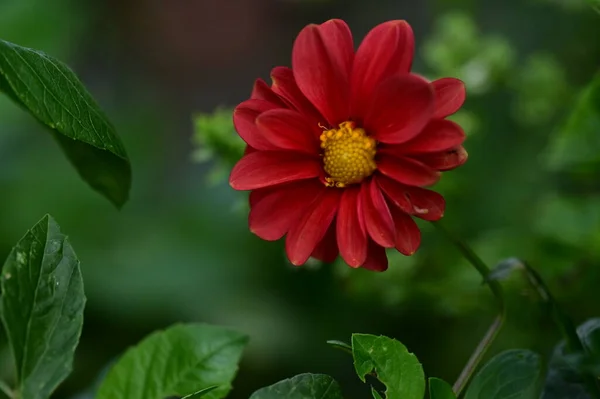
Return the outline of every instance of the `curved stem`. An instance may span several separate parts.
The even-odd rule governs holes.
[[[503,293],[500,283],[495,280],[489,280],[488,277],[490,270],[483,260],[463,241],[451,233],[438,221],[431,223],[450,240],[479,273],[483,279],[489,286],[495,298],[499,308],[499,314],[494,320],[492,324],[472,354],[452,388],[458,398],[466,386],[483,357],[497,335],[504,321],[505,315],[505,309]]]

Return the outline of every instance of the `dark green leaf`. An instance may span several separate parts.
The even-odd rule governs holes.
[[[196,399],[204,396],[210,392],[218,388],[218,386],[212,386],[198,391],[189,395],[184,396],[182,399]]]
[[[588,352],[592,354],[596,354],[600,355],[600,318],[593,318],[588,320],[577,328],[577,332],[581,339],[585,348]]]
[[[286,379],[267,387],[261,389],[253,393],[249,399],[342,399],[342,394],[338,383],[331,376],[320,374],[311,374],[307,373],[298,375],[292,378]]]
[[[85,181],[119,207],[127,201],[131,182],[131,171],[126,152],[113,126],[76,76],[66,65],[42,52],[26,48],[0,40],[0,89],[31,114],[40,122],[49,128],[67,156]]]
[[[457,399],[451,387],[448,383],[441,379],[431,377],[433,378],[429,378],[429,385],[430,399]]]
[[[600,126],[600,75],[597,75],[590,85],[581,93],[564,125],[558,131],[551,140],[546,156],[548,166],[553,170],[562,171],[593,167],[600,165],[600,134],[598,134],[598,126]]]
[[[50,216],[46,216],[25,235],[11,252],[2,270],[1,286],[2,290],[2,319],[14,355],[17,372],[18,387],[21,397],[28,399],[45,398],[71,373],[74,352],[79,340],[82,328],[85,299],[79,262],[66,236],[61,233],[58,225]]]
[[[541,378],[543,374],[543,366],[539,354],[526,350],[509,350],[499,354],[490,360],[476,375],[468,387],[466,392],[465,399],[533,399],[538,397],[541,389]]]
[[[125,398],[130,399],[161,399],[176,395],[181,396],[217,385],[219,387],[204,394],[205,398],[214,399],[223,398],[231,388],[231,383],[237,371],[237,365],[247,342],[247,336],[224,328],[201,324],[189,324],[187,325],[175,325],[166,330],[153,333],[136,346],[128,350],[109,372],[106,378],[98,390],[97,399]]]
[[[365,334],[352,334],[352,342],[355,370],[364,383],[367,374],[375,373],[377,377],[387,388],[385,392],[386,399],[422,399],[425,392],[425,380],[422,367],[415,355],[409,352],[403,344],[396,340],[383,336],[376,336]]]
[[[560,342],[555,349],[549,365],[549,369],[542,399],[558,399],[566,397],[573,399],[587,399],[592,397],[589,392],[591,388],[591,382],[595,382],[600,375],[600,318],[594,318],[585,322],[577,328],[577,332],[583,344],[585,352],[572,353],[567,350],[564,341]]]

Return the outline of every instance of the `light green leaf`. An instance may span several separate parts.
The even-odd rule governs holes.
[[[117,206],[121,207],[127,200],[131,183],[131,173],[130,164],[125,150],[113,126],[76,76],[66,65],[42,52],[22,47],[15,44],[0,40],[0,90],[31,114],[49,129],[83,179]]]
[[[432,377],[428,379],[429,385],[430,399],[457,399],[450,385],[442,379]]]
[[[342,394],[338,383],[331,376],[320,374],[311,374],[308,373],[295,376],[295,377],[283,380],[273,385],[261,389],[253,393],[249,399],[342,399]]]
[[[386,385],[386,399],[422,399],[425,392],[425,379],[422,367],[415,355],[409,352],[403,344],[396,340],[383,336],[376,336],[365,334],[352,334],[352,343],[355,371],[364,383],[367,374],[374,372],[379,380]]]
[[[162,399],[175,395],[182,396],[217,385],[218,387],[203,396],[209,399],[221,399],[231,390],[231,383],[238,369],[238,363],[248,339],[245,335],[220,327],[201,324],[180,324],[171,327],[166,330],[153,333],[136,346],[128,350],[112,368],[98,390],[97,399],[125,398],[130,399]]]
[[[539,397],[541,386],[541,380],[543,376],[543,368],[541,358],[538,354],[527,350],[508,350],[494,357],[477,373],[466,392],[465,399],[530,399]]]
[[[571,170],[587,170],[591,167],[597,168],[600,161],[600,75],[597,75],[590,85],[581,92],[565,123],[553,137],[546,152],[546,161],[549,168],[556,171]]]
[[[2,319],[15,360],[18,384],[16,391],[20,397],[27,399],[38,399],[48,398],[53,391],[71,372],[74,352],[79,340],[83,323],[83,312],[86,299],[84,294],[79,262],[66,236],[61,233],[58,225],[50,216],[46,216],[25,235],[11,252],[2,270],[2,275],[0,283],[2,291]]]

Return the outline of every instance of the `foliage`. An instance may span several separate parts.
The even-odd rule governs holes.
[[[556,323],[549,333],[532,332],[531,347],[538,338],[556,346],[549,357],[538,348],[503,350],[477,369],[468,385],[454,389],[441,378],[426,377],[422,362],[399,341],[382,335],[352,334],[350,345],[337,340],[329,343],[352,354],[356,374],[375,398],[400,399],[513,398],[597,398],[600,372],[600,322],[595,317],[575,328],[550,288],[563,292],[560,282],[573,275],[582,275],[586,291],[595,294],[593,282],[600,256],[597,246],[600,202],[598,194],[600,105],[600,78],[595,75],[570,104],[571,94],[576,91],[564,64],[554,53],[538,50],[523,55],[512,37],[480,29],[468,12],[443,15],[423,49],[426,76],[456,75],[466,81],[471,97],[467,109],[452,117],[468,130],[475,165],[461,178],[440,183],[458,226],[467,233],[484,260],[492,263],[512,252],[532,259],[540,274],[523,261],[502,262],[486,280],[507,278],[514,270],[524,271],[526,299],[510,280],[504,282],[507,296],[528,314],[538,311]],[[45,215],[11,250],[1,272],[2,322],[14,360],[13,382],[0,384],[7,396],[20,399],[49,398],[70,373],[82,330],[85,299],[81,266],[69,241],[53,218]],[[114,127],[74,73],[66,65],[43,52],[0,40],[0,91],[40,122],[52,135],[83,179],[120,208],[129,198],[131,168],[127,153]],[[222,398],[230,393],[248,337],[229,328],[200,323],[177,324],[151,334],[120,356],[93,393],[97,398],[165,398],[173,394],[185,398]],[[354,298],[376,298],[390,309],[401,304],[403,312],[413,300],[420,315],[475,315],[478,321],[487,300],[481,301],[480,277],[465,268],[448,244],[429,236],[425,249],[413,258],[390,257],[391,269],[384,276],[334,266],[336,282],[343,282]],[[234,132],[230,108],[220,108],[213,113],[194,116],[194,161],[213,163],[210,179],[216,186],[223,183],[232,164],[242,155],[245,145]],[[345,386],[329,375],[304,373],[255,391],[251,399],[290,398],[342,399]],[[323,325],[330,323],[332,315],[357,304],[345,302],[330,307],[302,279],[297,292],[307,292],[323,310]],[[165,237],[177,229],[155,228],[159,218],[144,222],[139,218],[136,228],[164,245]],[[122,300],[169,283],[154,275],[158,284],[125,290],[113,303],[126,307]],[[454,361],[455,348],[436,349],[435,342],[426,342],[437,363]],[[460,339],[471,346],[473,337],[452,336],[447,326],[429,328],[445,343]],[[159,261],[177,267],[183,262],[177,246]],[[284,357],[270,337],[252,334],[279,359]],[[100,218],[86,221],[94,239],[103,240]],[[3,3],[0,7],[0,25],[5,28],[6,16],[19,14]],[[36,186],[28,201],[44,203],[45,190]],[[257,316],[237,302],[231,307],[253,322]],[[593,300],[581,300],[582,315],[597,311]],[[260,264],[266,258],[257,251],[242,267]],[[465,181],[476,181],[477,196],[469,200]],[[141,258],[130,236],[128,241],[113,238]],[[487,153],[493,161],[483,162],[480,154],[493,145],[501,150]],[[48,191],[67,191],[53,176]],[[209,277],[222,265],[203,259],[213,269],[201,271]],[[49,7],[39,23],[48,24],[56,7]],[[532,155],[546,146],[542,162],[532,161]],[[171,239],[172,244],[189,237],[192,228]],[[290,322],[295,333],[305,333],[304,324]],[[361,313],[380,317],[379,309],[366,308]],[[156,298],[151,312],[160,312],[161,300]],[[153,246],[135,236],[141,248]],[[492,130],[507,132],[501,141]],[[178,286],[184,306],[190,302]],[[212,203],[229,202],[216,195]],[[137,270],[140,281],[148,276]],[[180,212],[189,219],[189,208]],[[37,161],[33,173],[41,173]],[[408,323],[402,330],[417,328]]]

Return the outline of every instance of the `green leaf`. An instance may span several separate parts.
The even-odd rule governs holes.
[[[396,340],[383,336],[377,336],[365,334],[352,334],[352,344],[355,370],[364,383],[367,374],[375,372],[376,376],[387,388],[385,392],[386,399],[422,399],[425,392],[425,381],[423,369],[415,355],[409,352],[403,344]]]
[[[581,339],[586,350],[591,354],[595,354],[600,355],[600,318],[593,318],[588,320],[582,324],[577,328],[577,332]]]
[[[198,391],[189,395],[184,396],[182,399],[196,399],[204,396],[208,393],[218,388],[218,386],[212,386]]]
[[[374,399],[384,399],[379,392],[374,389],[376,388],[371,387],[371,392]]]
[[[120,208],[127,200],[131,183],[131,168],[126,152],[113,126],[76,76],[66,65],[42,52],[26,48],[0,40],[0,90],[35,117],[40,122],[48,128],[80,175],[93,188],[98,191]]]
[[[338,383],[331,376],[320,374],[307,374],[301,374],[291,378],[283,380],[272,385],[258,390],[251,395],[249,399],[280,399],[284,398],[289,399],[342,399],[342,394]]]
[[[586,170],[590,168],[597,168],[600,162],[600,135],[597,130],[600,125],[600,75],[597,75],[590,85],[582,91],[565,123],[552,138],[546,152],[546,162],[549,168],[556,171],[573,170]]]
[[[429,380],[429,385],[430,399],[457,399],[450,385],[442,379],[431,377]]]
[[[86,299],[84,295],[80,264],[66,236],[61,233],[58,225],[50,216],[46,216],[26,233],[11,252],[2,270],[2,277],[0,283],[2,291],[2,319],[15,360],[17,375],[19,397],[29,399],[48,398],[54,390],[71,372],[74,352],[79,340],[83,323],[83,312]]]
[[[231,389],[231,383],[237,371],[239,361],[248,339],[245,335],[220,327],[201,324],[179,324],[162,331],[153,333],[136,346],[128,350],[112,368],[98,390],[97,399],[125,398],[130,399],[163,399],[170,396],[183,396],[215,385],[219,387],[205,393],[205,397],[211,399],[223,398]]]
[[[600,375],[600,318],[593,318],[578,326],[577,332],[584,346],[585,353],[569,353],[564,340],[557,345],[549,364],[549,369],[544,390],[543,399],[558,399],[567,397],[571,399],[587,399],[592,397],[589,393],[593,388],[591,383]]]
[[[528,399],[537,398],[541,389],[541,381],[543,374],[543,368],[541,357],[536,353],[526,350],[509,350],[499,354],[493,358],[479,371],[470,384],[465,395],[465,399]]]
[[[342,341],[336,340],[328,340],[327,343],[328,344],[337,349],[350,353],[352,353],[352,346]]]

